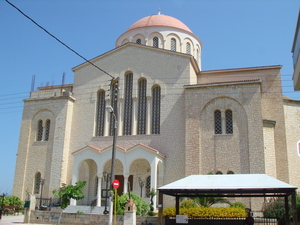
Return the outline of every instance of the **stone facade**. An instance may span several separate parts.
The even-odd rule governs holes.
[[[250,173],[264,173],[296,186],[300,185],[300,180],[297,173],[300,158],[297,154],[296,145],[299,139],[299,101],[284,98],[282,94],[280,72],[281,66],[273,66],[207,71],[201,71],[201,41],[191,31],[168,27],[164,30],[160,25],[156,31],[160,39],[166,41],[160,43],[158,47],[153,47],[149,38],[155,37],[155,25],[144,35],[140,35],[146,32],[144,27],[126,32],[120,36],[116,48],[91,60],[93,64],[101,68],[114,77],[118,77],[118,124],[115,174],[122,179],[122,191],[129,191],[126,182],[130,183],[130,187],[136,194],[140,192],[139,180],[144,181],[142,189],[143,197],[149,201],[146,191],[174,181],[192,174],[225,173],[245,174]],[[31,93],[30,98],[25,100],[19,144],[13,193],[24,198],[28,194],[34,193],[36,183],[35,176],[38,172],[46,180],[43,192],[45,197],[51,197],[52,190],[60,188],[61,183],[74,183],[78,180],[86,180],[88,184],[84,190],[87,198],[77,204],[89,204],[96,199],[99,207],[104,196],[101,190],[106,189],[102,174],[110,171],[112,143],[112,136],[109,136],[110,122],[110,113],[104,112],[104,135],[96,136],[98,101],[99,91],[105,91],[105,104],[110,106],[111,100],[109,89],[111,78],[87,62],[73,68],[74,74],[74,83],[70,85],[47,87],[42,87],[37,91]],[[125,75],[132,72],[132,113],[131,117],[132,135],[123,135],[126,102]],[[146,114],[145,121],[146,131],[142,135],[137,132],[139,121],[138,117],[140,100],[139,83],[141,79],[147,80],[145,107]],[[153,87],[160,87],[160,133],[152,134],[151,125],[153,121]],[[44,130],[46,120],[51,120],[49,140],[36,140],[39,131],[38,122],[42,120]],[[220,111],[221,133],[216,134],[215,110]],[[173,36],[177,38],[178,51],[170,51],[170,43],[164,43],[171,40]],[[189,39],[192,43],[192,53],[188,55],[186,44]],[[142,39],[140,45],[129,40],[132,34],[134,39]],[[229,109],[233,117],[228,121],[226,114]],[[172,204],[172,199],[166,198],[165,204]],[[226,134],[228,126],[232,129]]]

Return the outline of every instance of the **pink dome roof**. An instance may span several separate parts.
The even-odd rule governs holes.
[[[155,27],[159,26],[176,28],[179,29],[192,33],[192,31],[183,23],[177,19],[173,17],[164,15],[150,15],[152,16],[145,17],[139,20],[130,26],[127,30],[127,32],[131,30],[132,30],[145,27]]]

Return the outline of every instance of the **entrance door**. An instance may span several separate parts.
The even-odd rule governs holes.
[[[121,196],[123,194],[124,186],[124,176],[122,175],[115,175],[115,179],[117,179],[119,181],[120,185],[118,189],[117,190],[118,195]],[[132,191],[133,183],[133,175],[130,175],[128,179],[128,181],[130,185],[129,186],[131,187],[127,188],[128,191]]]

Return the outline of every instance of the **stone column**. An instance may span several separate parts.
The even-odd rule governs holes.
[[[98,179],[97,194],[97,207],[101,207],[101,198],[102,198],[101,194],[102,180],[102,176],[104,176],[100,173],[97,174]]]
[[[158,161],[156,157],[152,162],[151,165],[151,185],[150,190],[151,192],[152,188],[156,190],[157,188],[157,163]],[[153,199],[153,207],[156,208],[156,196],[154,196]]]
[[[124,178],[124,183],[123,192],[124,194],[128,192],[128,180],[129,174],[123,174]]]

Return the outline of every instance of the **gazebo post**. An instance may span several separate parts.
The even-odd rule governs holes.
[[[158,201],[158,225],[162,225],[163,224],[162,220],[163,216],[163,192],[162,194],[159,190]]]
[[[288,200],[288,196],[287,193],[284,197],[285,201],[285,213],[286,211],[285,216],[285,224],[289,225],[290,224],[289,215],[289,207]]]
[[[180,196],[176,195],[176,215],[179,215],[179,197]]]
[[[298,220],[297,215],[296,200],[296,194],[297,194],[295,190],[294,192],[292,192],[291,200],[292,202],[292,212],[293,220],[293,224],[296,225]]]

